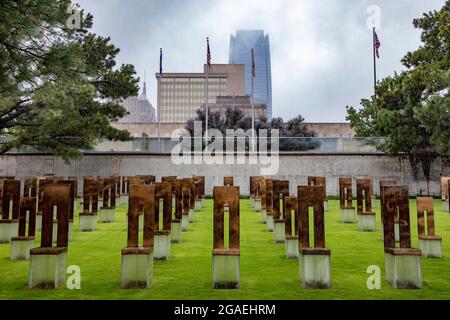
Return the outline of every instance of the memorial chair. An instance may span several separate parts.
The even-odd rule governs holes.
[[[154,244],[154,258],[158,260],[169,260],[171,249],[171,233],[172,211],[172,188],[169,182],[155,183],[155,221]]]
[[[409,200],[409,188],[406,186],[388,186],[383,188],[383,220],[385,263],[386,268],[385,272],[387,282],[391,284],[394,288],[405,289],[413,289],[422,288],[422,274],[421,251],[411,247],[410,221]],[[398,217],[399,221],[399,234],[400,236],[399,247],[396,246],[395,235],[395,221]]]
[[[19,221],[20,195],[20,180],[0,179],[0,188],[1,208],[0,231],[0,243],[10,243],[12,237],[16,237],[18,235]]]
[[[98,218],[99,216],[98,223],[110,223],[114,222],[115,217],[116,197],[116,182],[114,177],[110,177],[108,178],[104,178],[100,180],[102,183],[102,205],[99,211]]]
[[[285,206],[285,198],[289,196],[289,181],[285,180],[274,180],[273,183],[272,203],[273,211],[273,219],[274,227],[273,238],[276,243],[285,243],[285,211],[284,213]]]
[[[339,186],[340,208],[340,219],[342,223],[349,223],[351,224],[356,223],[356,218],[355,209],[352,203],[353,199],[352,186],[352,178],[342,177],[344,178],[339,178]]]
[[[419,243],[419,247],[422,253],[422,256],[426,258],[442,258],[442,237],[436,236],[435,231],[434,206],[432,197],[419,197],[416,199],[417,207],[417,219]]]
[[[91,232],[96,230],[97,219],[98,211],[98,180],[94,177],[83,177],[83,210],[79,214],[79,231],[84,232]]]
[[[213,288],[218,289],[236,289],[240,287],[240,230],[239,211],[240,213],[239,200],[240,194],[239,187],[227,186],[229,187],[215,187],[213,192],[214,202],[214,219],[213,224],[214,234],[213,249],[212,253],[213,259]],[[225,236],[224,232],[225,228],[225,207],[229,207],[229,236],[228,247],[225,246]]]
[[[304,288],[311,289],[325,289],[331,287],[330,257],[331,253],[325,246],[325,224],[324,213],[323,192],[324,186],[298,186],[299,235],[300,269],[300,279]],[[310,229],[309,208],[313,209],[314,241],[312,246],[310,242]]]
[[[326,177],[320,176],[311,176],[309,177],[308,178],[308,185],[311,186],[324,186],[324,192],[323,196],[324,200],[324,208],[325,212],[328,211],[328,200],[326,192],[327,191],[326,182]]]
[[[48,289],[57,288],[65,284],[68,246],[69,224],[69,207],[73,206],[70,200],[70,185],[66,184],[48,184],[43,187],[42,210],[42,218],[41,247],[30,249],[30,262],[29,285],[29,289]],[[53,232],[54,214],[55,210],[57,223],[56,241],[53,241],[54,234]]]
[[[449,202],[450,196],[449,198],[450,190],[450,177],[447,177],[443,176],[440,178],[441,194],[442,212],[449,212]]]
[[[288,259],[299,259],[299,233],[298,235],[299,227],[298,204],[298,197],[286,197],[284,203],[285,234],[285,254]]]
[[[36,197],[22,197],[20,201],[18,235],[11,238],[11,245],[10,256],[11,260],[30,260],[30,251],[34,246],[35,239],[36,211]]]
[[[376,231],[376,214],[372,210],[372,190],[371,183],[372,183],[370,179],[357,179],[357,204],[358,226],[359,231],[367,231],[372,232]]]
[[[265,201],[266,221],[267,231],[272,232],[273,232],[274,227],[273,210],[273,180],[271,179],[266,179],[266,190],[265,188],[266,194]]]
[[[130,186],[129,194],[128,213],[128,234],[127,247],[121,250],[122,260],[121,283],[122,288],[127,289],[150,288],[153,281],[153,264],[154,242],[155,218],[155,201],[156,185],[139,185],[135,184]],[[139,216],[144,215],[143,238],[142,243],[140,243],[139,238],[140,229],[139,224]]]

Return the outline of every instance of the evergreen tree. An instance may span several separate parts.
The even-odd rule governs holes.
[[[2,0],[0,7],[0,155],[15,148],[28,147],[43,151],[49,151],[68,159],[80,156],[83,149],[90,149],[102,138],[113,140],[130,140],[129,132],[115,129],[109,123],[124,116],[127,112],[116,102],[131,95],[137,95],[138,89],[134,66],[130,65],[116,66],[116,57],[120,50],[110,43],[110,39],[98,36],[88,31],[92,27],[93,17],[89,14],[81,13],[81,24],[79,29],[71,30],[67,24],[70,14],[71,0],[38,0],[32,1]]]
[[[360,137],[382,137],[387,139],[380,140],[378,147],[388,154],[394,155],[402,153],[409,155],[412,164],[416,172],[421,168],[425,176],[429,180],[432,161],[439,155],[450,155],[450,100],[449,96],[450,80],[450,0],[447,0],[442,10],[425,13],[422,18],[413,20],[414,27],[422,29],[422,44],[416,51],[407,53],[402,62],[407,69],[399,74],[381,80],[376,87],[377,95],[361,101],[362,108],[347,107],[348,114],[347,118]]]

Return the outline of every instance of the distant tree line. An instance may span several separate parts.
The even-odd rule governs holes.
[[[256,135],[259,135],[259,130],[266,129],[269,137],[273,129],[279,130],[280,142],[280,150],[285,151],[302,151],[314,149],[321,145],[318,141],[310,138],[316,137],[316,133],[305,124],[305,120],[300,114],[298,116],[286,122],[281,117],[273,118],[270,122],[265,116],[255,120],[255,125]],[[228,128],[234,130],[241,129],[245,132],[252,129],[252,118],[244,113],[242,109],[230,107],[223,112],[213,110],[209,110],[208,115],[208,129],[216,129],[221,132],[224,137]],[[196,117],[188,121],[186,125],[186,129],[189,133],[191,137],[194,137],[194,122],[202,122],[202,136],[204,136],[206,131],[206,112],[203,108],[196,111]]]

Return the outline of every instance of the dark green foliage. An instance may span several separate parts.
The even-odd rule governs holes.
[[[422,44],[416,51],[407,53],[401,62],[408,69],[401,73],[384,79],[379,82],[376,88],[377,95],[369,99],[362,99],[361,108],[347,107],[348,111],[347,119],[360,137],[386,137],[378,147],[389,154],[405,153],[409,155],[416,172],[420,166],[425,176],[429,180],[431,162],[439,155],[450,155],[450,99],[449,95],[450,81],[450,1],[447,1],[442,9],[424,14],[422,18],[414,20],[414,27],[422,29]]]
[[[81,150],[92,148],[99,139],[126,140],[130,138],[129,133],[112,128],[110,122],[123,117],[126,113],[123,107],[114,101],[137,94],[138,90],[134,67],[130,65],[116,66],[116,57],[119,51],[115,46],[109,43],[110,39],[97,36],[89,32],[94,17],[83,14],[81,30],[70,30],[66,24],[70,14],[67,12],[71,2],[67,0],[14,1],[6,0],[0,3],[0,134],[2,138],[0,145],[0,153],[5,153],[15,148],[28,147],[43,151],[49,151],[68,159],[80,156]]]

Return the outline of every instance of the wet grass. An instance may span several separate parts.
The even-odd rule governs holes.
[[[207,200],[203,212],[196,214],[196,222],[191,224],[189,233],[183,233],[182,243],[172,245],[172,254],[169,261],[155,261],[153,284],[152,289],[140,290],[120,290],[121,255],[120,250],[126,245],[125,218],[126,207],[122,206],[116,209],[116,222],[112,224],[99,224],[96,233],[81,233],[77,231],[78,218],[76,218],[74,241],[69,244],[68,265],[78,265],[81,269],[81,290],[70,290],[64,287],[56,290],[31,290],[27,289],[29,261],[9,261],[9,244],[0,244],[0,299],[278,299],[282,300],[303,299],[450,299],[450,294],[450,217],[448,213],[441,212],[440,201],[435,201],[436,233],[443,237],[443,259],[422,259],[424,286],[422,290],[396,290],[384,281],[384,254],[380,228],[374,233],[359,232],[356,225],[346,225],[339,223],[338,201],[333,200],[329,202],[330,211],[326,213],[326,236],[327,246],[331,251],[332,288],[328,290],[307,290],[302,288],[299,281],[299,262],[284,258],[284,244],[275,244],[271,233],[265,231],[265,225],[260,223],[260,215],[251,208],[249,200],[241,200],[241,290],[212,290],[212,200]],[[368,276],[366,269],[375,264],[382,269],[382,290],[368,290],[366,284]],[[418,246],[415,201],[411,200],[412,239],[414,248]],[[379,202],[376,215],[379,227]]]

